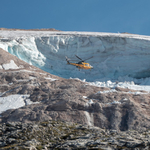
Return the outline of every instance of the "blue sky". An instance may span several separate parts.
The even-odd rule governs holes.
[[[121,32],[127,32],[137,34],[146,35],[150,35],[150,0],[0,0],[0,15],[1,13],[0,22],[0,27],[9,28],[32,29],[49,28],[53,28],[64,31],[82,31],[103,32],[110,32],[114,33]]]

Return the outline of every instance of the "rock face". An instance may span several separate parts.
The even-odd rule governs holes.
[[[0,52],[0,64],[1,68],[0,71],[0,89],[1,97],[5,97],[10,95],[17,94],[23,95],[25,94],[29,95],[29,99],[33,102],[39,102],[36,104],[26,105],[26,103],[23,107],[16,109],[10,109],[2,113],[0,119],[0,123],[13,122],[20,122],[24,123],[41,121],[50,120],[60,120],[70,122],[78,123],[91,126],[95,126],[100,127],[104,129],[113,129],[123,131],[131,130],[132,129],[141,131],[150,129],[150,94],[143,91],[133,91],[125,89],[118,88],[113,92],[108,92],[113,89],[92,86],[85,82],[81,82],[80,80],[72,79],[64,79],[50,74],[41,70],[22,61],[1,49]]]
[[[17,149],[48,150],[54,149],[63,150],[67,150],[74,149],[72,150],[81,149],[85,150],[92,149],[103,149],[118,150],[122,149],[131,150],[146,150],[150,149],[150,130],[142,132],[135,131],[135,130],[123,132],[118,132],[115,130],[105,130],[100,128],[94,127],[90,127],[78,124],[71,123],[58,121],[44,121],[46,122],[26,123],[20,123],[22,122],[12,123],[0,124],[0,150],[13,149]]]

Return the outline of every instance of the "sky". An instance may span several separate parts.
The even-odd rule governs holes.
[[[150,0],[0,0],[0,28],[9,28],[30,29],[53,28],[58,30],[67,31],[78,31],[99,32],[105,32],[118,33],[126,32],[135,34],[146,35],[150,35]]]

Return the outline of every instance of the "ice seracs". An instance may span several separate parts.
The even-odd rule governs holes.
[[[0,47],[19,58],[48,72],[65,78],[78,78],[82,80],[86,79],[86,81],[91,82],[97,82],[96,84],[100,83],[100,86],[105,86],[109,87],[116,86],[111,83],[123,83],[120,85],[129,88],[143,88],[143,90],[149,90],[150,80],[150,37],[146,36],[130,34],[110,33],[86,32],[63,32],[41,31],[0,31]],[[88,62],[95,68],[91,71],[87,70],[81,70],[79,71],[72,66],[66,65],[65,56],[67,56],[70,58],[74,58],[74,54],[84,59],[93,56],[95,57]],[[143,86],[136,86],[138,84]],[[134,82],[136,85],[132,84]],[[147,86],[145,89],[145,84]]]

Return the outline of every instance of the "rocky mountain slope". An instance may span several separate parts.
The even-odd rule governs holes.
[[[87,82],[76,79],[65,79],[46,72],[32,65],[28,64],[0,48],[0,149],[33,149],[37,150],[46,149],[107,149],[143,149],[148,150],[150,147],[150,109],[149,111],[150,103],[150,94],[146,91],[131,90],[130,88],[121,88],[118,86],[110,88],[93,86]],[[13,106],[17,104],[17,108]]]
[[[1,67],[0,74],[0,79],[1,87],[0,85],[1,98],[10,96],[15,94],[24,95],[28,95],[28,98],[24,99],[24,107],[16,109],[10,109],[1,113],[0,121],[1,123],[10,122],[33,122],[49,120],[59,120],[89,125],[90,126],[95,126],[107,129],[112,129],[124,131],[132,129],[139,130],[146,130],[150,128],[150,112],[149,108],[150,102],[150,94],[144,91],[135,91],[128,89],[124,89],[118,88],[114,89],[99,87],[92,86],[85,82],[75,79],[65,79],[52,75],[26,63],[20,60],[16,57],[6,52],[1,49],[0,52],[0,63]],[[29,106],[28,100],[35,102]]]
[[[143,131],[139,132],[134,130],[130,130],[125,132],[118,132],[115,130],[108,130],[95,127],[90,127],[78,124],[68,122],[56,121],[44,121],[46,122],[26,123],[20,123],[22,122],[12,123],[0,124],[0,149],[3,150],[9,149],[14,150],[20,149],[18,150],[49,150],[53,149],[58,150],[74,150],[78,149],[87,150],[122,150],[120,149],[129,150],[150,150],[150,131]]]

